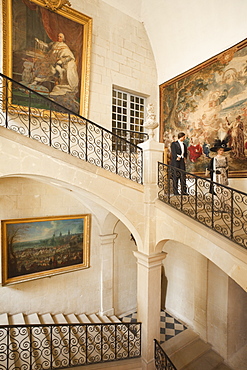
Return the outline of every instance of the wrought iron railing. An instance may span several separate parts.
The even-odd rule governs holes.
[[[247,249],[247,194],[232,188],[213,182],[206,178],[200,177],[196,175],[159,162],[158,165],[158,185],[159,189],[158,198],[165,203],[169,205],[195,220],[212,229],[230,240]],[[186,195],[180,192],[176,196],[176,190],[173,184],[179,179],[178,183],[182,182],[186,184]]]
[[[48,325],[44,324],[36,325],[0,326],[0,370],[18,370],[27,369],[32,370],[51,369],[60,369],[110,361],[114,361],[139,357],[141,356],[141,323],[119,323],[105,324],[61,324]]]
[[[158,341],[155,339],[154,338],[154,343],[155,365],[156,369],[161,370],[176,370],[176,368],[168,356],[160,345]]]
[[[141,148],[129,141],[117,135],[81,116],[74,113],[70,110],[65,108],[57,103],[0,73],[0,125],[45,144],[102,168],[138,183],[142,183],[143,159],[143,153]]]
[[[147,133],[136,131],[129,130],[121,128],[114,128],[113,127],[112,132],[118,136],[123,138],[136,145],[137,145],[144,142],[144,141],[148,140],[149,136]],[[122,144],[121,142],[120,145]],[[122,149],[124,149],[123,147]],[[120,147],[121,149],[121,146]]]

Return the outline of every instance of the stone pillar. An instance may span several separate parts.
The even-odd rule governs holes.
[[[147,370],[155,369],[154,356],[154,339],[160,340],[160,319],[161,285],[161,272],[162,260],[166,257],[166,253],[163,252],[152,256],[148,256],[139,252],[133,252],[137,259],[138,270],[137,297],[137,305],[138,321],[142,322],[142,369],[149,369]]]
[[[114,259],[113,261],[114,255],[114,241],[117,235],[115,234],[111,234],[107,235],[101,235],[101,294],[101,308],[100,313],[104,315],[114,315],[114,292],[113,285],[114,281],[113,279],[114,273],[113,269]]]
[[[143,245],[143,249],[133,253],[137,259],[138,268],[137,273],[137,307],[138,321],[142,322],[142,369],[150,370],[155,369],[154,356],[154,339],[160,340],[160,320],[161,298],[161,271],[162,261],[166,255],[165,253],[157,253],[156,248],[156,227],[156,213],[155,204],[158,194],[158,188],[157,184],[158,174],[158,161],[163,162],[164,144],[151,139],[141,144],[144,156],[144,190],[145,212],[145,232]]]

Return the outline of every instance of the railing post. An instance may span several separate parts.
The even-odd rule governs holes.
[[[128,326],[128,356],[129,358],[130,350],[130,323]]]
[[[234,205],[233,198],[234,194],[232,189],[231,192],[231,227],[230,225],[231,229],[231,238],[233,241],[234,235],[233,229],[234,221],[233,223],[234,211]]]
[[[195,219],[197,220],[198,203],[198,180],[196,176],[195,181]]]
[[[71,116],[69,112],[68,117],[68,154],[70,154],[71,150],[70,146],[71,144],[70,145],[71,141],[71,136],[70,138],[71,134]]]
[[[31,93],[29,90],[29,103],[28,118],[28,136],[31,137]]]
[[[116,174],[118,174],[118,137],[115,137],[116,141],[117,139],[116,150]]]
[[[10,351],[10,347],[9,349],[10,345],[10,328],[7,328],[7,369],[9,369],[9,363]]]
[[[117,359],[117,325],[115,322],[114,326],[115,324],[115,344],[114,349],[115,355],[115,359]]]
[[[141,175],[140,173],[141,179],[141,184],[143,184],[144,172],[143,168],[144,164],[143,166],[144,161],[143,150],[141,152],[141,167],[140,165],[141,171]]]
[[[168,181],[167,186],[168,198],[170,204],[171,190],[171,169],[169,168],[164,168],[164,165],[163,168],[163,173],[166,169],[167,175],[167,181]]]
[[[50,341],[51,345],[50,350],[50,369],[51,369],[53,368],[52,363],[52,351],[53,335],[53,325],[51,325],[50,328],[50,339],[51,337]]]
[[[30,327],[30,370],[32,370],[32,327]]]
[[[69,343],[68,347],[69,347],[68,351],[69,361],[69,365],[71,365],[71,333],[72,327],[70,324],[68,328],[69,330]]]
[[[212,219],[211,226],[213,230],[214,228],[214,188],[213,183],[211,180],[210,185],[212,193],[212,200],[211,211]]]
[[[6,124],[6,129],[8,126],[8,84],[9,82],[6,78],[5,91],[5,108],[6,116],[5,120]]]
[[[50,124],[49,129],[49,145],[52,146],[52,114],[51,105],[50,108],[50,113],[49,126]]]
[[[104,159],[103,150],[104,150],[103,147],[104,149],[103,142],[104,136],[103,135],[103,131],[101,128],[101,166],[103,169],[103,163]]]
[[[85,344],[85,348],[86,356],[85,354],[86,360],[85,364],[86,363],[87,365],[88,361],[88,325],[86,325],[85,328],[85,334],[86,338],[84,339],[86,339]]]
[[[85,142],[86,146],[85,153],[85,160],[88,161],[88,121],[86,121],[86,136],[85,140],[86,138]]]
[[[129,153],[128,157],[129,163],[129,178],[131,181],[131,144],[129,143],[128,147],[129,145]]]

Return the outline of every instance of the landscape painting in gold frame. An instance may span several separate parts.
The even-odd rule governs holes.
[[[3,285],[13,284],[27,281],[35,279],[88,268],[89,264],[90,232],[90,225],[91,219],[89,214],[84,215],[66,216],[38,218],[34,219],[30,218],[25,219],[1,220],[2,232],[2,281]]]
[[[70,8],[66,3],[70,5],[68,1],[54,0],[3,0],[3,73],[14,80],[50,99],[77,114],[87,117],[88,111],[91,42],[92,32],[92,18]],[[6,98],[12,103],[11,109],[21,111],[30,104],[27,91],[13,82],[10,95]],[[31,101],[31,109],[49,109],[49,102],[33,93]]]
[[[204,174],[212,155],[210,149],[213,145],[216,138],[228,140],[228,146],[233,149],[227,153],[229,166],[229,177],[247,177],[247,159],[247,38],[236,45],[184,73],[160,85],[160,141],[165,143],[169,164],[171,142],[177,139],[178,132],[183,132],[187,135],[185,142],[188,148],[188,157],[186,165],[186,171],[200,175]]]

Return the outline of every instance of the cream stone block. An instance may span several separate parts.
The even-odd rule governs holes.
[[[123,42],[123,48],[130,51],[134,53],[135,51],[136,53],[136,45],[134,43],[127,39],[124,39]]]
[[[121,51],[123,56],[127,57],[128,62],[129,61],[134,60],[133,57],[133,52],[130,50],[128,50],[124,48],[122,48]]]
[[[19,196],[17,202],[17,207],[20,209],[25,208],[23,207],[28,208],[36,207],[40,206],[41,200],[39,195],[25,195],[27,196],[22,196],[20,200]]]
[[[112,52],[112,57],[111,59],[117,62],[121,65],[128,65],[127,61],[127,57],[126,57],[119,53],[114,52],[113,54]]]
[[[127,66],[123,64],[119,64],[119,71],[122,75],[126,75],[128,76],[132,74],[133,73],[130,67]]]
[[[102,75],[99,73],[97,73],[95,72],[92,77],[92,83],[97,84],[102,84]]]
[[[13,209],[17,209],[17,204],[18,196],[11,195],[10,197],[9,195],[3,196],[4,195],[0,196],[0,212],[2,220],[5,217],[9,218],[12,213],[13,215]],[[6,211],[7,209],[7,213]]]
[[[207,315],[208,325],[208,340],[213,346],[219,354],[226,358],[227,352],[227,328],[228,306],[228,279],[227,275],[223,272],[216,266],[213,263],[209,263],[208,290],[208,311]]]
[[[22,193],[23,190],[21,182],[19,178],[15,178],[15,180],[13,183],[13,179],[3,178],[5,179],[0,179],[0,197],[4,195],[6,195],[6,189],[7,191],[8,196],[15,195],[18,193]]]
[[[227,354],[228,358],[235,354],[242,348],[246,345],[247,339],[247,314],[246,310],[247,298],[247,293],[237,284],[231,279],[229,279],[228,292],[228,333]]]

